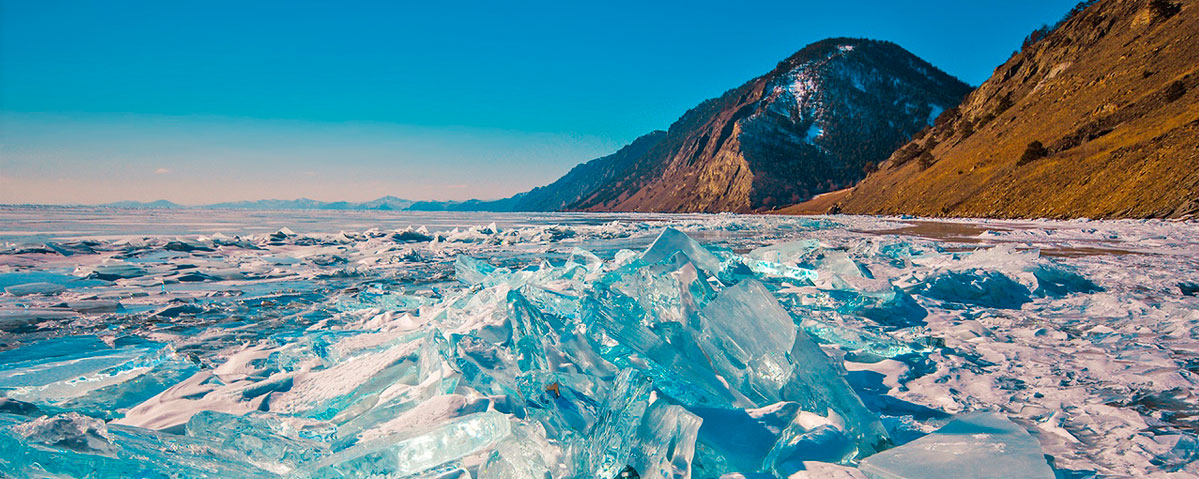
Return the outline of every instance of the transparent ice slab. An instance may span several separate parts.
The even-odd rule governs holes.
[[[652,381],[648,376],[634,369],[625,369],[615,380],[596,421],[584,439],[576,446],[579,451],[576,474],[585,477],[601,477],[616,478],[625,468],[632,467],[644,479],[672,479],[689,477],[696,439],[701,422],[699,418],[682,407],[652,398]]]
[[[796,327],[791,317],[761,284],[753,280],[747,280],[723,291],[703,312],[708,340],[701,342],[722,376],[748,397],[756,399],[757,406],[783,401],[797,401],[804,410],[826,416],[832,411],[842,418],[861,455],[871,454],[887,444],[887,435],[876,415],[867,409],[846,381],[843,367],[828,356],[803,330]]]
[[[1052,479],[1056,476],[1047,463],[1039,444],[1029,433],[1000,413],[970,413],[957,418],[935,432],[906,444],[866,458],[860,463],[860,469],[873,479],[1016,479]]]
[[[105,342],[94,336],[74,336],[46,340],[26,347],[0,353],[0,391],[9,398],[41,405],[50,405],[109,419],[119,417],[123,411],[149,398],[195,372],[198,367],[176,353],[171,345],[145,341],[137,337],[121,338]]]
[[[668,259],[677,253],[681,253],[697,267],[708,275],[714,275],[720,271],[721,261],[708,250],[679,230],[667,226],[649,248],[641,254],[641,260],[649,264],[657,263]]]
[[[336,478],[401,477],[422,472],[488,449],[511,434],[511,426],[507,415],[493,411],[486,411],[456,418],[418,432],[412,432],[395,437],[387,437],[359,444],[323,459],[296,472],[297,477],[319,479]]]

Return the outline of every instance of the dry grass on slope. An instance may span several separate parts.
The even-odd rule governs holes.
[[[1199,3],[1178,4],[1178,12],[1164,16],[1149,1],[1109,0],[1098,2],[995,70],[996,74],[968,97],[959,110],[945,113],[935,126],[895,153],[882,168],[859,185],[833,209],[849,213],[1003,217],[1188,217],[1199,212]],[[1040,141],[1043,151],[1029,146]]]

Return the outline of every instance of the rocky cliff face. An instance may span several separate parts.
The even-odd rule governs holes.
[[[898,150],[833,209],[850,213],[1006,217],[1188,217],[1199,212],[1199,71],[1199,3],[1158,0],[1100,0],[1071,15],[1046,36],[1010,58],[957,109],[946,111],[932,127]]]
[[[881,161],[944,110],[955,106],[970,88],[891,42],[840,38],[813,43],[779,64],[775,70],[688,111],[626,173],[597,187],[591,194],[566,208],[596,211],[755,211],[793,204],[823,192],[851,185],[863,177],[866,166]]]
[[[704,102],[683,115],[667,131],[647,134],[613,155],[582,164],[556,182],[504,200],[481,202],[416,204],[413,209],[459,209],[525,211],[567,210],[685,212],[744,212],[765,210],[797,203],[824,192],[850,186],[865,176],[866,168],[880,162],[943,111],[957,105],[971,88],[891,42],[839,38],[813,43],[777,65],[774,70],[718,97]]]

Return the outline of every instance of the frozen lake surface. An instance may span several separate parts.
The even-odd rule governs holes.
[[[423,213],[343,211],[231,211],[0,207],[0,425],[0,477],[257,477],[640,478],[1199,477],[1199,296],[1199,224],[1155,221],[951,221],[841,216]]]

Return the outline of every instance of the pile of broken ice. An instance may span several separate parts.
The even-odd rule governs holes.
[[[803,311],[832,310],[865,318],[881,329],[918,326],[927,313],[906,291],[996,307],[1017,306],[1031,296],[1095,287],[1069,271],[1026,270],[1027,283],[967,267],[937,270],[902,287],[874,277],[844,253],[808,240],[767,247],[743,255],[707,249],[675,229],[666,229],[644,253],[622,250],[609,262],[579,248],[564,262],[510,270],[467,256],[458,257],[454,272],[464,286],[439,298],[393,298],[397,302],[418,305],[419,314],[374,314],[343,322],[319,322],[303,330],[274,333],[229,353],[218,367],[203,367],[168,344],[130,336],[111,343],[90,335],[53,339],[0,354],[0,477],[36,477],[579,478],[849,477],[896,478],[937,477],[1054,477],[1034,438],[1000,414],[974,414],[955,420],[941,414],[943,427],[930,434],[911,426],[911,418],[864,400],[849,383],[842,358],[820,346],[832,345],[865,362],[924,352],[931,346],[804,322]],[[879,251],[901,262],[906,260],[903,251]],[[781,305],[776,291],[791,290]]]

